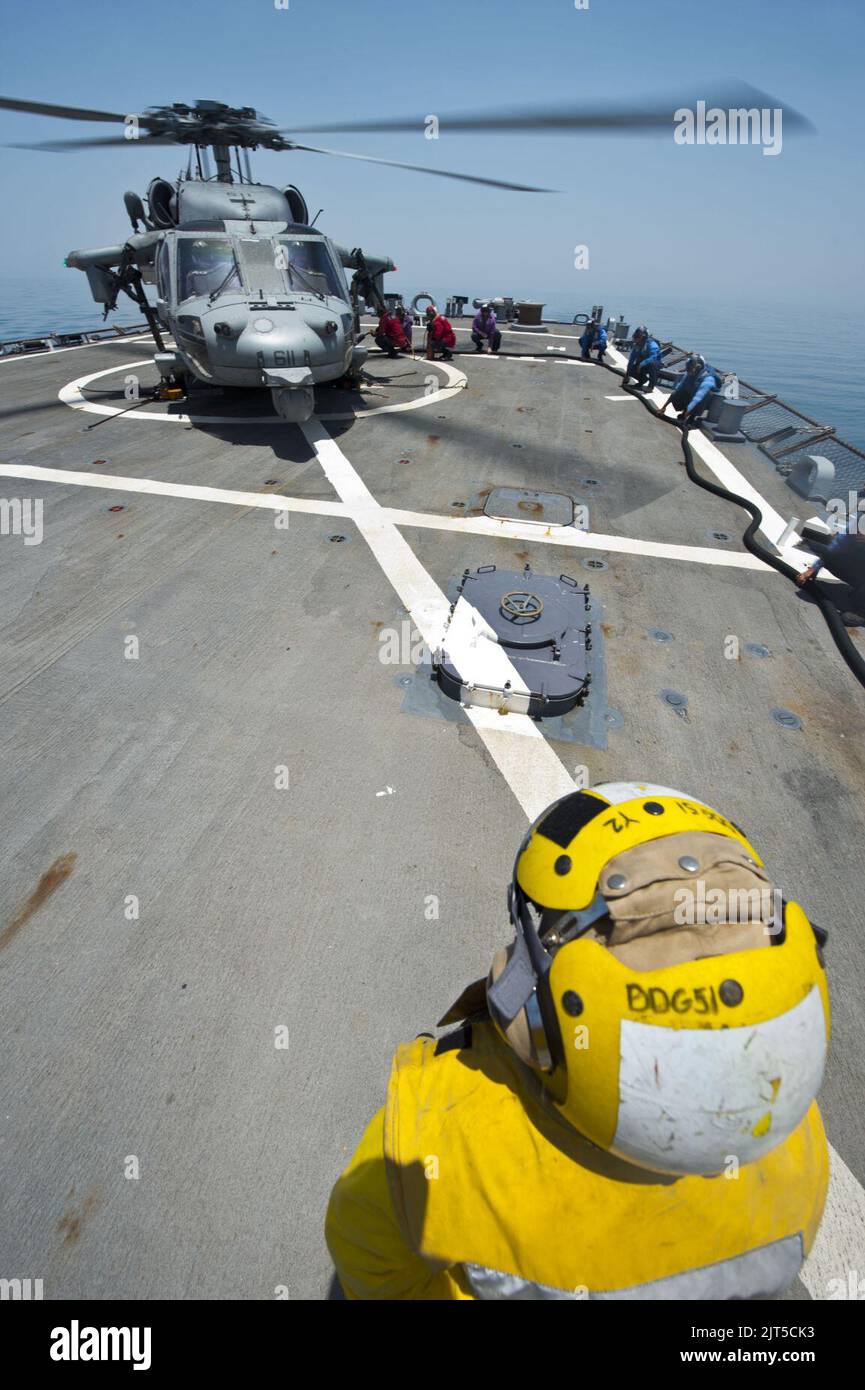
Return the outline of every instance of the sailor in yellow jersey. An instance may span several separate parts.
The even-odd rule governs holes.
[[[349,1299],[735,1299],[773,1297],[790,1286],[813,1243],[822,1213],[828,1180],[827,1144],[817,1103],[829,1033],[829,1007],[822,952],[825,935],[771,883],[761,858],[738,827],[712,808],[673,789],[620,782],[570,794],[550,807],[530,829],[517,854],[508,902],[516,940],[496,956],[488,979],[469,986],[440,1024],[463,1023],[444,1037],[421,1036],[396,1051],[385,1107],[375,1115],[331,1196],[325,1232],[339,1279]]]

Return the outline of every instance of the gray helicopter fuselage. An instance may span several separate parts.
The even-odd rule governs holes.
[[[136,195],[126,195],[135,226],[141,218],[147,230],[134,232],[123,245],[69,253],[67,264],[86,271],[94,298],[111,306],[123,265],[132,260],[144,283],[156,286],[155,318],[173,336],[174,348],[156,353],[156,361],[164,378],[187,378],[227,387],[270,389],[276,410],[285,420],[303,420],[314,412],[314,386],[358,374],[368,352],[360,342],[359,320],[344,271],[349,267],[378,279],[393,266],[388,258],[366,258],[360,251],[349,251],[296,217],[308,216],[302,197],[293,188],[284,192],[266,185],[186,180],[173,187],[162,180],[154,180],[149,191],[149,217]]]
[[[290,224],[254,229],[245,224],[221,233],[188,230],[166,231],[156,257],[157,313],[162,324],[172,332],[177,350],[190,374],[202,381],[241,387],[273,386],[272,373],[306,368],[315,384],[339,379],[357,365],[355,315],[337,252],[327,237]],[[327,274],[309,272],[291,260],[292,252],[309,248],[327,268]],[[215,258],[214,269],[189,269],[194,255],[210,248],[223,252],[228,247],[235,269],[224,256]],[[302,289],[301,275],[316,289]],[[228,284],[220,288],[227,274]]]

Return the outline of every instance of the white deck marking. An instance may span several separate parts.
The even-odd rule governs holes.
[[[696,429],[691,429],[687,437],[693,451],[714,475],[717,481],[727,489],[758,505],[762,513],[762,523],[760,529],[775,549],[787,524],[786,520],[771,506],[741,472],[721,451],[713,441]],[[817,557],[803,550],[787,546],[780,553],[782,558],[794,568],[805,570]],[[646,394],[646,398],[659,408],[670,398],[670,394],[656,388]],[[619,361],[617,365],[626,366],[627,357],[617,349],[607,348],[608,354]]]
[[[264,415],[237,416],[197,415],[178,413],[172,414],[135,407],[131,410],[128,402],[117,406],[89,400],[83,394],[84,388],[98,379],[152,364],[152,359],[140,359],[83,376],[63,386],[58,393],[58,398],[72,408],[102,416],[116,416],[126,421],[148,420],[161,423],[246,426],[262,424],[274,427],[282,423],[274,411]],[[428,394],[422,394],[410,400],[385,406],[373,407],[358,413],[352,411],[326,414],[316,417],[323,420],[346,420],[358,421],[383,414],[408,411],[439,403],[463,389],[467,379],[459,369],[446,362],[428,363],[442,372],[448,384]]]
[[[368,489],[342,450],[319,422],[313,419],[300,426],[321,464],[325,476],[348,509],[373,554],[431,652],[440,645],[450,607],[445,594],[433,580],[397,528]],[[477,731],[527,816],[533,820],[550,802],[574,789],[573,780],[534,722],[525,715],[505,714],[470,706],[464,712]]]
[[[90,343],[82,344],[30,353],[0,355],[0,363],[19,361],[32,361],[37,358],[44,357],[55,357],[61,353],[90,349],[102,346],[138,342],[151,337],[149,332],[126,335],[121,335],[115,338],[108,338]],[[33,335],[37,337],[44,335]]]
[[[514,539],[592,551],[607,551],[618,553],[775,573],[769,566],[747,552],[651,541],[580,530],[570,526],[549,526],[542,530],[540,523],[502,521],[489,517],[448,517],[388,507],[388,515],[398,526],[429,528],[483,535],[495,539]]]
[[[511,660],[506,648],[499,642],[494,630],[478,610],[462,594],[457,600],[444,642],[444,650],[448,660],[458,673],[463,689],[460,694],[465,695],[465,687],[477,686],[488,692],[499,692],[494,700],[467,700],[472,703],[496,707],[505,703],[503,692],[509,688],[514,696],[521,697],[520,704],[515,706],[512,698],[508,702],[509,708],[515,708],[524,713],[528,713],[530,692],[527,684]]]
[[[862,1294],[850,1291],[850,1277],[852,1273],[854,1289],[858,1280],[865,1279],[865,1191],[837,1152],[829,1144],[830,1180],[825,1211],[814,1245],[800,1276],[811,1297],[818,1300],[833,1297],[861,1299]]]
[[[607,395],[603,398],[608,401],[618,402],[621,401],[635,401],[636,397],[629,395]]]
[[[503,521],[488,517],[469,518],[444,516],[381,506],[381,514],[393,525],[480,535],[495,539],[510,539],[582,550],[610,552],[744,569],[774,571],[750,553],[650,541],[582,531],[570,526],[552,526],[541,530],[541,524]],[[0,464],[0,476],[149,495],[162,496],[239,506],[352,518],[352,510],[340,502],[220,488],[203,485],[182,484],[103,473],[93,473],[20,464]]]
[[[78,486],[140,494],[160,495],[188,500],[223,503],[230,505],[344,517],[350,516],[349,509],[341,502],[290,497],[256,491],[229,490],[205,486],[180,484],[145,478],[132,478],[118,475],[89,473],[27,465],[0,464],[0,476],[61,483]]]

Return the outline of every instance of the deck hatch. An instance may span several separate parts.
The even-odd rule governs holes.
[[[545,526],[554,525],[570,526],[574,520],[574,504],[572,498],[562,494],[498,486],[489,493],[484,508],[485,514],[496,519],[534,522]]]
[[[592,638],[589,590],[567,575],[549,576],[534,574],[527,563],[522,572],[499,570],[491,564],[463,574],[441,644],[433,659],[433,672],[443,693],[465,705],[474,705],[544,718],[559,717],[586,702],[592,678],[589,666]]]

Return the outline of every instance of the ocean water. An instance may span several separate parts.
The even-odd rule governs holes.
[[[626,297],[604,304],[605,317],[622,314],[632,327],[644,321],[655,335],[702,354],[715,365],[768,392],[824,424],[834,425],[838,437],[865,451],[865,336],[862,316],[847,309],[817,309],[797,303],[787,306],[705,301],[681,298],[658,299]],[[68,332],[104,326],[101,309],[91,299],[84,274],[69,269],[50,276],[10,278],[0,276],[0,340],[52,332]],[[592,306],[565,295],[549,294],[545,301],[544,318],[571,321],[576,313],[589,311]],[[140,321],[141,313],[124,297],[107,322],[127,325]],[[429,287],[442,307],[448,294],[438,286]],[[417,290],[396,284],[408,301]]]

